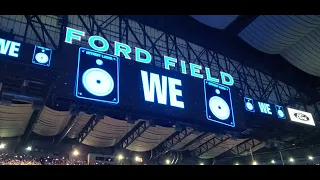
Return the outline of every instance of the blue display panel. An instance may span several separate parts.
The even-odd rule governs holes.
[[[276,115],[277,113],[278,118],[282,119],[286,119],[286,115],[283,107],[278,105],[275,105]]]
[[[217,87],[221,93],[219,97],[226,98],[227,105],[230,105],[230,117],[223,120],[211,115],[209,121],[206,114],[212,114],[211,112],[207,113],[206,112],[206,107],[210,112],[210,106],[205,104],[205,98],[207,98],[209,104],[210,98],[210,93],[205,97],[204,87],[204,80],[162,68],[154,67],[148,64],[122,58],[118,63],[121,68],[119,79],[119,94],[120,100],[118,104],[113,103],[111,108],[105,101],[112,101],[109,95],[101,97],[88,92],[82,84],[82,78],[85,71],[92,68],[97,68],[104,69],[101,65],[100,61],[96,61],[97,57],[87,54],[72,46],[73,47],[63,49],[60,56],[68,63],[52,64],[58,67],[62,70],[61,74],[65,74],[66,78],[70,79],[69,81],[61,80],[56,85],[62,88],[56,88],[55,93],[60,96],[67,94],[72,97],[76,91],[76,97],[82,98],[80,102],[86,103],[90,103],[90,100],[101,102],[99,106],[111,111],[119,109],[134,113],[139,118],[148,118],[168,126],[173,125],[167,123],[182,122],[188,124],[194,124],[208,129],[217,132],[234,127],[241,128],[245,125],[243,116],[243,109],[236,115],[237,123],[233,117],[235,112],[234,108],[243,103],[243,97],[236,96],[232,96],[232,100],[237,100],[231,103],[231,96],[230,92],[233,87],[217,84]],[[105,55],[106,54],[93,50],[88,50],[99,55]],[[118,79],[111,74],[109,69],[105,69],[110,75],[113,79]],[[104,58],[104,65],[110,61]],[[104,68],[111,68],[111,64]],[[208,84],[208,88],[215,88]],[[118,69],[114,65],[112,69]],[[77,89],[75,87],[75,82],[79,83],[76,85]],[[76,60],[79,56],[79,62]],[[68,76],[74,74],[71,78]],[[56,55],[53,57],[60,57]]]
[[[235,125],[234,114],[232,105],[231,92],[229,87],[219,84],[211,82],[207,80],[204,80],[205,103],[206,109],[206,115],[208,120],[228,126],[235,127]]]
[[[34,51],[32,59],[32,63],[35,64],[48,67],[50,66],[51,59],[52,53],[52,49],[44,47],[38,46],[36,45],[34,49]]]
[[[254,104],[253,99],[245,97],[244,96],[245,109],[250,112],[255,112],[255,108]]]
[[[78,61],[76,81],[75,90],[75,96],[79,98],[97,101],[105,103],[114,104],[119,104],[119,59],[117,56],[111,55],[96,51],[84,48],[79,48]]]
[[[244,97],[244,109],[249,112],[253,113],[256,112],[266,117],[270,117],[282,119],[286,119],[286,113],[284,110],[283,106],[268,103],[264,102],[256,101],[251,98],[247,97]]]

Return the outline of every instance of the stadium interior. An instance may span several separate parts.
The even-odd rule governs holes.
[[[245,117],[241,128],[236,132],[225,130],[219,130],[196,126],[169,118],[163,122],[151,114],[142,117],[128,110],[113,109],[96,102],[82,101],[63,94],[65,84],[73,84],[65,79],[69,75],[66,70],[62,73],[53,68],[49,69],[6,60],[0,56],[0,91],[1,95],[0,114],[0,164],[18,164],[111,165],[271,165],[286,165],[307,164],[318,165],[320,161],[319,134],[320,114],[320,16],[314,15],[192,15],[188,16],[88,15],[0,15],[0,38],[5,38],[19,42],[47,47],[57,51],[63,51],[66,27],[76,28],[91,35],[99,35],[109,40],[124,42],[132,47],[143,47],[157,57],[170,52],[171,56],[203,64],[213,70],[212,74],[219,76],[218,71],[222,69],[231,74],[235,82],[235,87],[240,95],[309,112],[313,115],[315,126],[295,124],[282,127],[274,121],[260,121],[258,117],[253,118]],[[75,42],[77,46],[88,47],[86,37],[82,41]],[[163,68],[165,64],[160,60],[155,60],[154,66]]]

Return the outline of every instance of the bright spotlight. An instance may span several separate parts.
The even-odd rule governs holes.
[[[27,151],[31,151],[32,149],[31,145],[30,147],[29,145],[26,149]]]
[[[308,156],[309,161],[310,160],[311,160],[315,159],[311,156]]]
[[[258,162],[254,161],[253,160],[252,165],[257,165],[257,163]]]
[[[137,162],[143,162],[143,159],[141,157],[137,156],[135,158],[136,163]]]
[[[124,158],[125,157],[121,154],[118,155],[118,160],[123,160]]]
[[[168,159],[165,160],[165,161],[168,166],[170,164],[170,160]]]
[[[239,165],[239,163],[235,163],[235,165]]]
[[[6,144],[1,143],[0,145],[0,149],[4,149],[6,145]]]
[[[274,164],[275,164],[275,160],[271,160],[271,163]]]
[[[78,150],[75,149],[73,152],[74,157],[75,156],[78,156],[80,154]]]
[[[292,157],[288,160],[291,162],[294,162],[294,159]]]
[[[203,161],[202,163],[201,161],[200,165],[204,165]]]

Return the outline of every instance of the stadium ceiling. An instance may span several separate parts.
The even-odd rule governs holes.
[[[289,15],[279,16],[249,15],[201,15],[179,16],[141,16],[136,15],[132,16],[124,16],[147,25],[167,32],[181,38],[209,48],[221,54],[225,55],[242,63],[249,67],[259,70],[272,76],[298,89],[312,97],[314,103],[320,100],[320,82],[319,75],[320,63],[318,50],[320,46],[318,41],[319,37],[318,27],[320,24],[320,16],[287,16]]]
[[[251,46],[260,51],[269,54],[276,54],[280,55],[293,65],[303,71],[314,76],[320,77],[320,55],[319,51],[320,45],[320,16],[316,15],[262,15],[258,16],[254,16],[248,17],[247,23],[238,31],[232,31],[235,33],[243,40]],[[244,17],[235,15],[222,15],[218,16],[192,15],[193,18],[213,28],[222,29],[228,31],[234,27],[240,21],[244,22]]]

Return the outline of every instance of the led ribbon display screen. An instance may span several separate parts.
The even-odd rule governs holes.
[[[16,62],[21,63],[29,64],[31,63],[40,66],[50,67],[52,56],[52,49],[36,45],[26,44],[24,44],[3,38],[0,37],[0,60],[12,60]]]
[[[258,114],[264,117],[271,117],[275,119],[287,119],[286,113],[284,107],[280,105],[272,104],[266,102],[255,100],[251,98],[247,97],[244,97],[244,104],[243,106],[246,111],[252,113]]]
[[[237,123],[237,117],[241,118],[241,112],[236,115],[233,111],[233,99],[232,89],[228,86],[202,79],[193,77],[189,75],[162,68],[155,67],[148,64],[141,63],[105,53],[86,48],[80,48],[71,44],[61,52],[57,58],[66,63],[62,63],[57,68],[64,72],[68,73],[67,77],[68,82],[61,81],[57,86],[61,87],[56,90],[56,93],[63,95],[68,94],[72,98],[76,97],[85,101],[93,101],[105,104],[111,108],[116,108],[125,109],[130,112],[146,115],[160,119],[163,118],[165,122],[167,119],[178,120],[183,122],[208,126],[213,125],[228,127],[235,127]]]
[[[84,101],[92,101],[108,105],[113,108],[125,109],[126,111],[158,118],[178,120],[189,123],[204,125],[212,125],[228,127],[237,127],[245,112],[259,114],[266,117],[270,117],[278,119],[287,119],[287,115],[282,106],[256,101],[249,97],[241,98],[238,94],[233,92],[232,86],[234,82],[230,74],[223,72],[219,72],[220,79],[211,76],[210,69],[193,64],[189,63],[190,75],[186,71],[186,65],[184,61],[163,55],[164,68],[160,68],[149,65],[152,58],[149,52],[139,48],[135,48],[135,59],[131,59],[128,55],[132,49],[127,45],[117,42],[114,54],[110,54],[103,52],[109,48],[109,43],[97,36],[89,38],[88,42],[91,48],[85,48],[74,45],[67,45],[61,51],[53,53],[51,49],[39,46],[15,44],[6,40],[0,41],[1,45],[1,55],[19,59],[20,60],[49,68],[53,67],[61,72],[62,76],[57,83],[56,94],[62,96],[75,97]],[[66,36],[66,42],[72,44],[72,38],[76,40],[80,40],[78,31],[78,36]],[[172,71],[178,62],[180,67],[180,72]],[[105,44],[102,46],[98,46],[94,43],[99,40]],[[199,72],[203,68],[205,74]],[[20,56],[27,57],[23,59]]]

